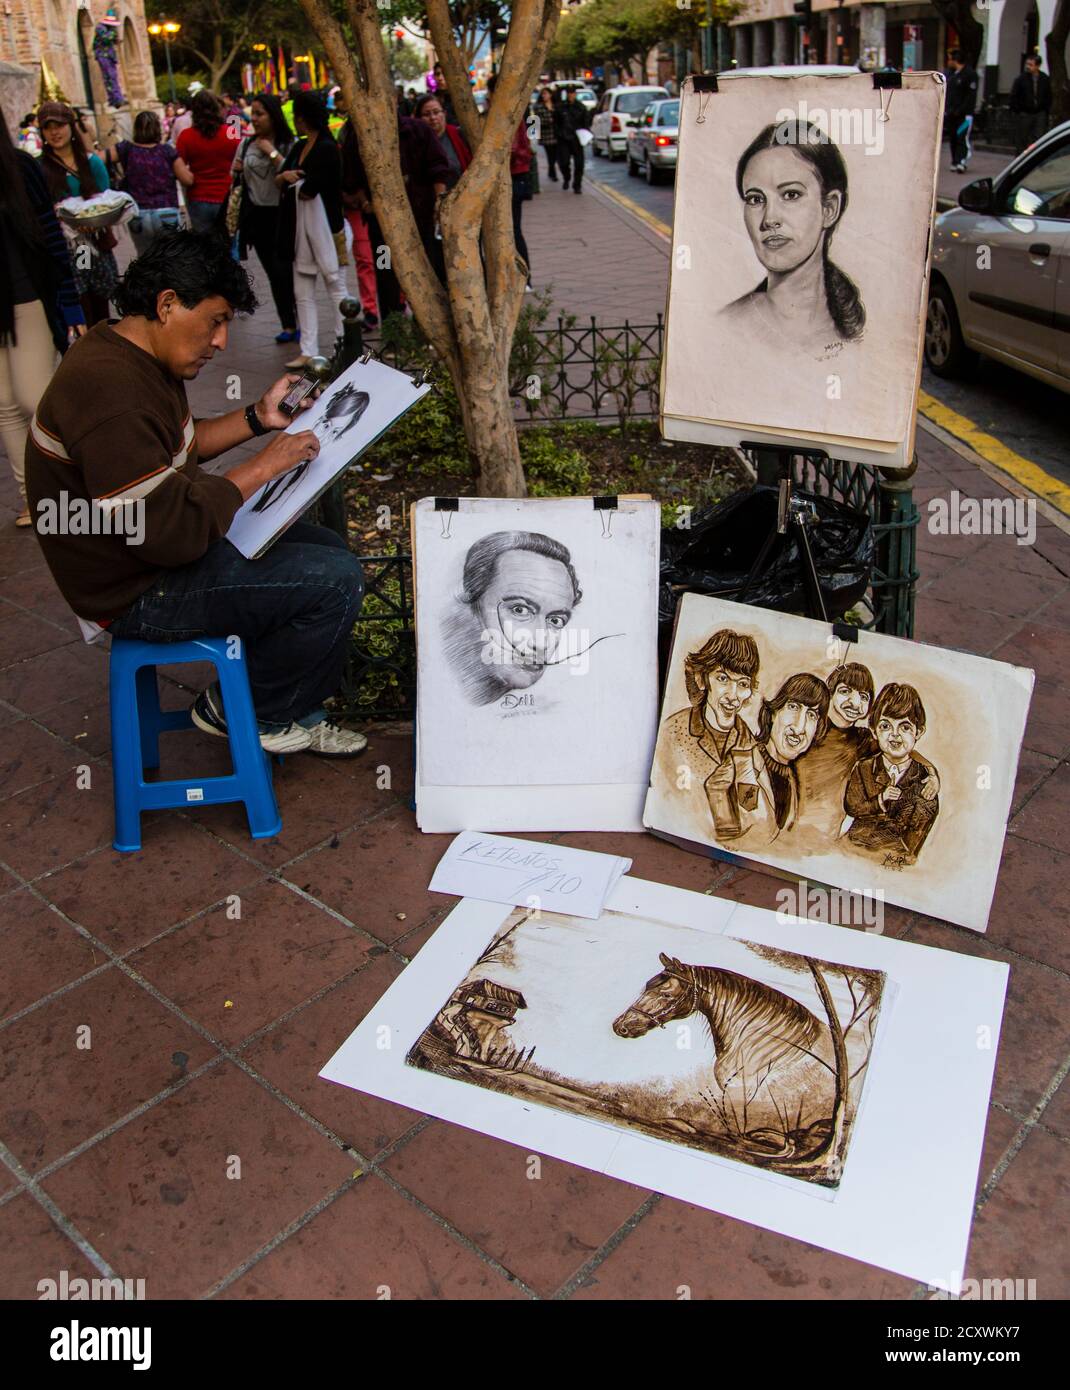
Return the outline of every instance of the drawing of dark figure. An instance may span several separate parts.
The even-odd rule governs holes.
[[[251,511],[257,513],[262,513],[274,507],[291,493],[308,471],[311,460],[306,460],[290,471],[275,478],[265,485]]]
[[[454,1063],[477,1062],[511,1070],[523,1064],[535,1049],[523,1055],[510,1044],[506,1030],[516,1022],[516,1011],[528,1007],[521,992],[487,979],[481,979],[460,986],[413,1046],[407,1057],[408,1063],[419,1068],[465,1076],[465,1068]]]
[[[926,714],[917,690],[910,685],[891,683],[884,686],[874,701],[870,722],[879,751],[857,763],[847,783],[843,807],[853,821],[847,833],[851,843],[885,856],[884,863],[913,865],[939,813],[939,796],[925,793],[925,783],[937,772],[913,750],[926,728]]]
[[[658,767],[665,784],[691,800],[696,814],[703,822],[713,814],[717,835],[737,833],[735,820],[718,822],[718,807],[712,804],[707,787],[716,772],[736,753],[747,753],[757,740],[741,714],[756,693],[761,657],[752,637],[726,629],[715,632],[700,648],[686,655],[683,672],[690,706],[671,715],[664,722],[657,746]]]
[[[800,798],[798,777],[794,764],[808,749],[823,742],[828,726],[829,691],[820,679],[806,672],[790,676],[771,700],[764,700],[759,714],[757,735],[750,748],[735,750],[708,780],[707,793],[719,838],[732,848],[739,846],[744,852],[769,845],[782,832],[792,830],[798,819]]]
[[[443,620],[447,659],[459,679],[466,698],[474,705],[488,705],[510,692],[525,691],[539,681],[549,666],[559,664],[559,644],[582,594],[568,548],[542,533],[512,531],[491,533],[472,544],[465,558],[461,593]]]
[[[816,126],[792,118],[765,127],[746,149],[736,165],[736,187],[743,204],[744,223],[755,254],[767,274],[759,285],[722,309],[717,317],[739,331],[741,342],[757,340],[818,358],[863,335],[866,313],[857,285],[830,258],[830,241],[848,206],[847,168],[837,146]]]
[[[349,383],[327,400],[323,413],[313,430],[324,447],[342,437],[360,421],[370,402],[369,392],[357,389],[352,383]]]

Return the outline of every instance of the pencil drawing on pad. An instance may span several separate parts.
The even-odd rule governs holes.
[[[419,772],[422,783],[449,786],[645,783],[656,720],[656,611],[657,505],[647,501],[623,502],[611,515],[595,509],[591,499],[519,500],[465,499],[453,510],[435,510],[431,498],[416,505],[414,519],[417,631]]]
[[[648,827],[684,841],[714,847],[984,930],[995,882],[1032,682],[1031,671],[866,632],[853,644],[831,637],[826,624],[687,594],[678,615],[645,816]]]
[[[626,1128],[771,1172],[835,1189],[844,1173],[881,1007],[885,974],[613,911],[594,921],[519,908],[509,916],[412,1046],[406,1060],[414,1067]]]

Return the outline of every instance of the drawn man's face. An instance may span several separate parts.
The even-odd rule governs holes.
[[[910,757],[919,736],[917,728],[909,718],[897,719],[885,716],[879,719],[874,730],[880,750],[889,761],[896,763],[904,762]]]
[[[816,707],[806,705],[798,701],[789,701],[774,715],[769,741],[777,758],[784,762],[792,762],[811,746],[818,726],[820,716]]]
[[[756,255],[764,268],[771,273],[784,274],[794,271],[819,251],[824,231],[835,225],[840,212],[841,196],[837,191],[823,197],[819,178],[811,165],[789,144],[758,151],[748,162],[743,177],[744,221]]]
[[[855,689],[840,681],[832,694],[830,704],[830,720],[835,727],[841,729],[848,728],[865,719],[871,703],[871,697],[867,692]]]
[[[727,732],[733,727],[739,710],[752,697],[754,688],[752,677],[717,665],[707,676],[706,715],[720,732]]]
[[[570,620],[575,601],[573,586],[567,569],[561,562],[528,550],[515,550],[504,553],[497,561],[491,582],[476,604],[476,610],[482,630],[504,640],[505,661],[495,673],[513,688],[527,688],[540,678],[547,664],[555,659],[562,633]]]

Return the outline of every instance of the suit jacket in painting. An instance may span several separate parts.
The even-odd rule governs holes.
[[[846,813],[855,819],[848,832],[849,841],[865,848],[903,853],[916,857],[930,832],[939,810],[939,797],[927,801],[920,792],[930,770],[913,755],[898,783],[902,796],[882,809],[879,797],[892,782],[880,752],[858,763],[848,780],[844,801]]]

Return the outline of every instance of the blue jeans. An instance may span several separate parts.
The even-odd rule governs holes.
[[[188,565],[165,571],[108,630],[115,637],[153,642],[179,642],[203,636],[242,638],[257,717],[264,725],[286,725],[320,709],[325,698],[337,692],[342,677],[350,632],[361,608],[364,587],[360,563],[336,532],[300,521],[291,526],[263,557],[248,561],[225,538],[214,543],[200,559]]]
[[[225,233],[225,228],[220,221],[222,204],[196,201],[187,199],[187,206],[193,231],[198,232],[210,231],[218,227]]]
[[[138,215],[129,220],[128,227],[138,256],[145,254],[156,235],[179,230],[182,224],[179,209],[175,207],[154,209],[141,209]]]

